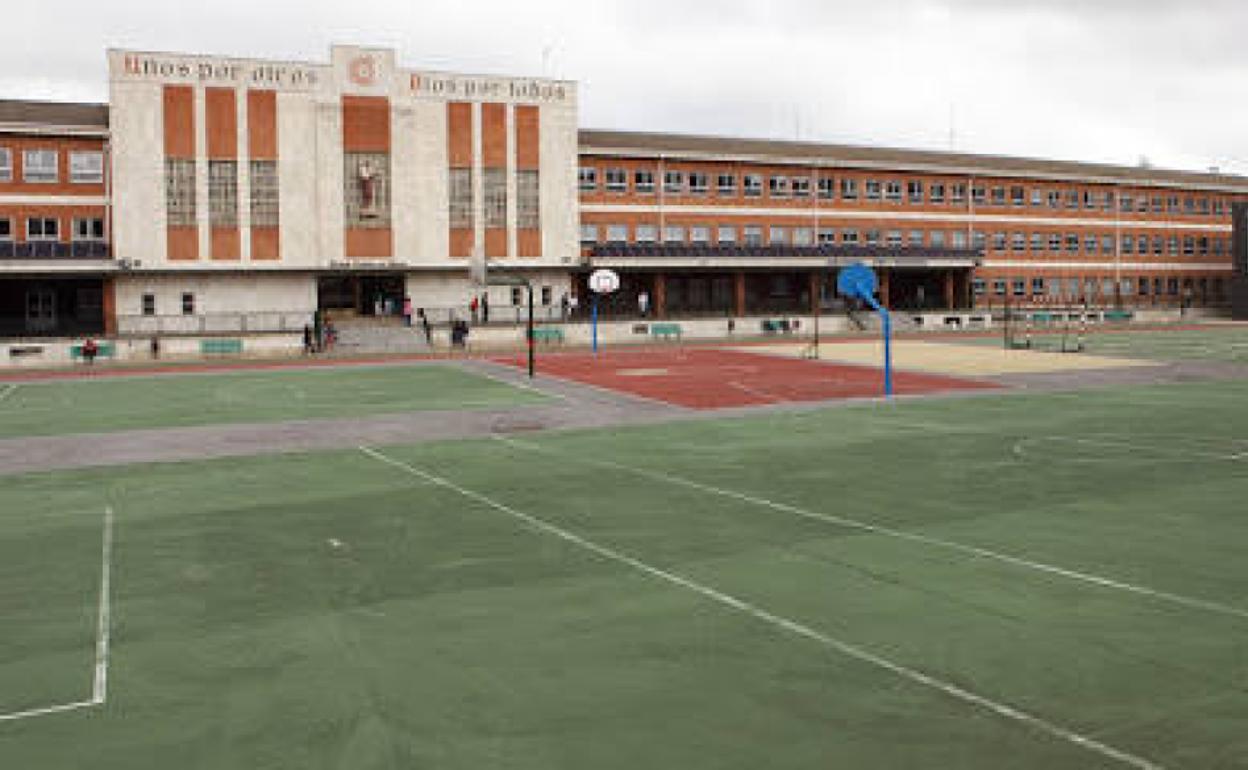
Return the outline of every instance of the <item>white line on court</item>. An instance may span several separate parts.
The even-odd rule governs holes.
[[[495,440],[515,446],[569,458],[581,463],[625,471],[634,474],[827,523],[959,552],[1118,591],[1127,592],[1194,609],[1248,619],[1248,610],[1212,601],[1171,593],[1092,574],[1055,566],[979,547],[839,516],[816,512],[744,493],[712,486],[669,474],[603,460],[594,460],[562,453],[537,444],[501,436],[494,436]]]
[[[97,630],[92,702],[102,705],[105,701],[107,694],[107,680],[110,638],[111,554],[112,550],[114,513],[111,506],[106,506],[104,529],[102,541],[102,560]]]
[[[782,400],[755,388],[743,384],[735,381],[727,382],[728,385],[741,391],[749,395],[763,399],[773,403],[782,403]]]
[[[2,388],[0,391],[0,401],[3,401],[17,391],[19,384],[17,383],[10,383]]]
[[[772,613],[748,602],[682,576],[650,565],[636,558],[602,545],[479,493],[457,485],[453,482],[387,456],[368,447],[360,446],[360,451],[373,458],[515,518],[536,529],[613,561],[697,594],[794,635],[814,641],[845,655],[946,695],[1124,764],[1144,770],[1162,770],[1159,765],[1003,703],[991,699],[880,656],[867,650],[818,631],[811,627]]]
[[[105,703],[107,694],[107,676],[110,632],[111,554],[112,548],[114,512],[110,505],[104,508],[102,543],[102,561],[93,676],[92,696],[89,700],[32,709],[0,715],[0,722],[15,721],[99,706]]]
[[[488,370],[487,366],[471,366],[464,369],[468,372],[507,386],[532,392],[550,398],[560,400],[567,400],[565,395],[548,393],[533,385],[527,383],[509,379]]]

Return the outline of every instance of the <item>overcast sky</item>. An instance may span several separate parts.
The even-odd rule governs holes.
[[[0,36],[0,98],[107,100],[105,48],[116,47],[325,62],[331,42],[395,47],[403,66],[515,75],[549,75],[580,81],[582,127],[699,133],[925,148],[1136,164],[1143,156],[1157,166],[1248,172],[1248,3],[1243,0],[444,0],[306,0],[288,6],[254,0],[42,0],[22,0],[9,6]]]

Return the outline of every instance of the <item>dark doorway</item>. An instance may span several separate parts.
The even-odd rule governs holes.
[[[403,275],[347,275],[323,276],[318,279],[318,308],[322,310],[364,316],[394,316],[402,313],[405,290],[405,281]]]
[[[103,279],[31,279],[0,280],[0,337],[41,337],[101,335],[105,332]]]

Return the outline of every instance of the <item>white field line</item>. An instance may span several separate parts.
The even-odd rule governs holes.
[[[99,702],[92,700],[59,705],[5,714],[0,714],[0,722],[13,721],[52,714],[61,713],[98,706]]]
[[[772,403],[783,403],[783,400],[757,389],[732,380],[728,385],[754,397],[761,398]]]
[[[636,558],[602,545],[529,514],[413,466],[391,458],[368,447],[360,446],[362,452],[380,461],[512,517],[543,533],[548,534],[605,558],[696,594],[773,626],[784,632],[813,641],[847,656],[948,696],[1126,765],[1147,770],[1160,770],[1160,765],[1008,705],[934,677],[921,671],[892,661],[868,650],[828,635],[802,623],[777,615],[748,602],[672,572],[648,564]]]
[[[669,474],[603,460],[593,460],[561,453],[533,443],[496,435],[495,440],[515,446],[571,459],[581,463],[624,471],[645,477],[834,525],[953,551],[1108,589],[1126,592],[1193,609],[1248,619],[1248,610],[1214,601],[1180,595],[1097,575],[1056,566],[988,549],[844,517],[816,512],[741,492],[716,487]]]
[[[488,370],[487,365],[479,366],[465,367],[468,372],[510,387],[535,393],[545,397],[560,400],[567,400],[565,395],[548,393],[533,385],[527,383],[509,379]]]
[[[1110,441],[1071,436],[1048,435],[1041,436],[1027,437],[1016,442],[1013,447],[1013,454],[1020,457],[1025,456],[1027,445],[1043,442],[1063,442],[1097,447],[1122,449],[1159,456],[1170,459],[1179,458],[1200,458],[1216,460],[1233,461],[1240,459],[1243,453],[1230,455],[1212,453],[1179,446],[1177,453],[1161,446],[1151,446],[1118,441]]]
[[[0,403],[17,391],[19,384],[17,383],[11,383],[0,389]]]
[[[89,700],[51,706],[4,714],[0,714],[0,722],[15,721],[99,706],[105,704],[107,693],[107,676],[110,632],[110,580],[114,513],[110,505],[104,508],[104,522],[102,540],[102,561],[93,676],[92,696]]]
[[[106,701],[107,691],[107,680],[110,640],[111,567],[114,513],[111,506],[106,506],[104,530],[102,541],[102,560],[97,627],[92,702],[102,704]]]

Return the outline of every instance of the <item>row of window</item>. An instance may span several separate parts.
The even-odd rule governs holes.
[[[450,168],[449,173],[449,198],[448,205],[450,228],[455,229],[472,229],[474,225],[473,190],[473,170],[469,168]],[[540,207],[540,171],[523,169],[515,171],[516,187],[516,216],[518,229],[537,229],[541,228]],[[482,170],[482,180],[484,204],[483,218],[485,228],[504,228],[507,224],[507,175],[505,169],[487,168]]]
[[[144,293],[141,297],[141,314],[144,316],[155,316],[157,312],[156,295],[151,293]],[[181,311],[184,316],[194,315],[195,311],[195,294],[188,292],[181,293]]]
[[[56,183],[60,181],[59,153],[56,149],[25,149],[22,154],[22,180],[29,183]],[[99,151],[72,151],[68,153],[69,181],[73,183],[96,184],[103,182],[104,168],[103,153]],[[14,157],[12,149],[7,147],[0,147],[0,182],[11,182],[14,178]]]
[[[1210,293],[1219,299],[1224,296],[1224,283],[1222,278],[1209,279],[1205,278],[1155,277],[1142,276],[1121,278],[1117,281],[1111,278],[1051,278],[1035,277],[1030,279],[1020,278],[974,279],[972,283],[975,296],[987,296],[990,284],[992,296],[1003,297],[1008,294],[1017,297],[1037,296],[1066,297],[1075,300],[1123,296],[1169,296],[1173,297],[1197,295],[1206,300]]]
[[[1115,254],[1115,236],[1111,234],[1041,233],[988,233],[973,231],[969,237],[965,230],[892,230],[841,228],[825,228],[747,225],[692,226],[668,225],[660,230],[656,225],[640,224],[633,227],[632,243],[644,244],[662,243],[677,244],[710,245],[714,233],[714,243],[721,245],[789,245],[799,247],[834,244],[922,248],[943,248],[1044,253]],[[1226,238],[1201,236],[1154,236],[1129,234],[1121,236],[1120,243],[1122,255],[1224,255],[1229,253],[1229,242]],[[621,244],[629,242],[629,226],[623,224],[593,225],[584,223],[581,227],[581,241],[586,244],[608,243]]]
[[[194,160],[166,159],[166,204],[167,224],[171,226],[195,226],[197,221],[196,165]],[[208,168],[210,224],[215,227],[232,227],[238,224],[238,170],[236,161],[209,161]],[[275,227],[279,225],[279,191],[276,161],[254,160],[250,162],[250,205],[251,223],[253,227]]]
[[[25,224],[25,241],[59,241],[61,237],[61,222],[58,217],[26,217]],[[105,237],[104,219],[97,217],[88,217],[84,218],[72,218],[71,234],[74,241],[103,241]],[[13,219],[0,217],[0,241],[12,241],[15,237]]]
[[[1120,212],[1225,216],[1229,211],[1228,202],[1220,198],[1104,192],[1071,188],[1057,189],[1035,187],[936,182],[844,178],[778,175],[692,172],[669,170],[662,174],[662,189],[665,194],[761,197],[766,193],[771,199],[809,199],[853,201],[883,201],[895,203],[965,205],[969,199],[976,206],[1003,207],[1045,207],[1052,209],[1113,211],[1116,206]],[[654,194],[658,190],[655,171],[641,169],[607,168],[602,173],[602,188],[608,192],[622,194],[632,191],[644,195]],[[582,166],[579,171],[579,188],[582,193],[594,193],[600,190],[599,168]]]

